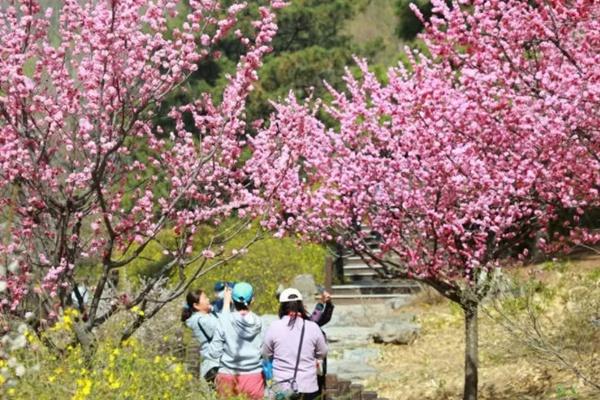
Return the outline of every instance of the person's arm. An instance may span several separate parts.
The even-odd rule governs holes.
[[[328,348],[324,335],[318,327],[316,330],[316,336],[315,357],[318,359],[324,359],[328,352]]]
[[[322,315],[319,321],[319,326],[323,326],[327,324],[331,320],[334,308],[333,302],[329,301],[324,304],[324,309],[322,313]]]
[[[326,291],[324,291],[321,296],[321,303],[323,307],[321,310],[315,309],[312,314],[310,319],[314,322],[316,322],[319,326],[323,326],[327,324],[331,319],[334,307],[333,303],[331,301],[331,295]]]
[[[228,286],[226,286],[224,290],[224,296],[223,301],[222,312],[227,313],[231,311],[232,295],[232,289]]]

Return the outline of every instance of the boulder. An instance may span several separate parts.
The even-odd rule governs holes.
[[[326,334],[328,342],[333,343],[339,342],[344,346],[365,345],[371,342],[371,336],[373,332],[372,327],[357,327],[359,326],[352,327],[348,326],[344,327],[338,327],[326,325],[323,330]]]
[[[377,375],[378,370],[364,362],[357,362],[355,361],[328,359],[327,369],[329,374],[337,374],[339,378],[350,380],[354,382],[359,381],[363,381]]]
[[[378,360],[380,356],[380,352],[378,348],[358,347],[360,348],[348,349],[344,349],[342,359],[352,362],[362,363],[370,363]]]
[[[313,275],[309,274],[303,274],[295,277],[292,282],[291,286],[297,289],[302,295],[305,301],[305,304],[310,304],[308,303],[314,302],[314,297],[317,292],[317,287]]]
[[[372,338],[375,343],[400,344],[404,345],[413,343],[420,333],[420,326],[411,322],[401,321],[386,321],[375,324]]]
[[[386,300],[386,305],[393,310],[396,310],[404,307],[411,304],[413,297],[411,296],[403,296],[401,297],[393,298],[387,301]]]

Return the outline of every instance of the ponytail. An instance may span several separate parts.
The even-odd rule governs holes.
[[[295,323],[298,316],[303,319],[307,320],[311,319],[302,301],[300,300],[293,301],[289,301],[280,303],[279,313],[278,314],[280,319],[287,315],[290,315],[290,320],[288,326],[292,327]]]
[[[183,307],[181,315],[181,321],[184,322],[192,316],[195,311],[194,304],[197,304],[200,300],[201,295],[203,294],[203,290],[197,289],[199,290],[189,291],[186,296],[186,301]]]

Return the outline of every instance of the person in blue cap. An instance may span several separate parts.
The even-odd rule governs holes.
[[[219,371],[215,380],[218,396],[223,399],[243,395],[252,400],[262,400],[264,396],[264,381],[262,371],[262,323],[260,318],[250,310],[254,295],[252,286],[246,282],[239,282],[234,285],[233,290],[225,289],[224,300],[225,304],[232,302],[233,310],[224,307],[208,350],[210,357],[220,360]]]
[[[217,281],[214,286],[215,300],[211,303],[212,311],[216,313],[220,313],[223,309],[224,302],[225,288],[233,288],[234,284],[233,282]]]

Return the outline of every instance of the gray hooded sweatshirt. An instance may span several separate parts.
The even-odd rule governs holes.
[[[186,325],[192,329],[194,338],[198,341],[201,347],[200,352],[202,361],[200,371],[201,376],[205,376],[209,370],[220,365],[218,359],[211,358],[208,354],[209,343],[214,335],[218,321],[217,317],[213,314],[205,314],[198,312],[194,312],[186,321]]]
[[[211,358],[220,359],[220,366],[219,373],[235,375],[257,373],[262,371],[262,322],[260,318],[252,312],[224,312],[219,315],[218,322],[213,339],[208,348],[208,354]]]

